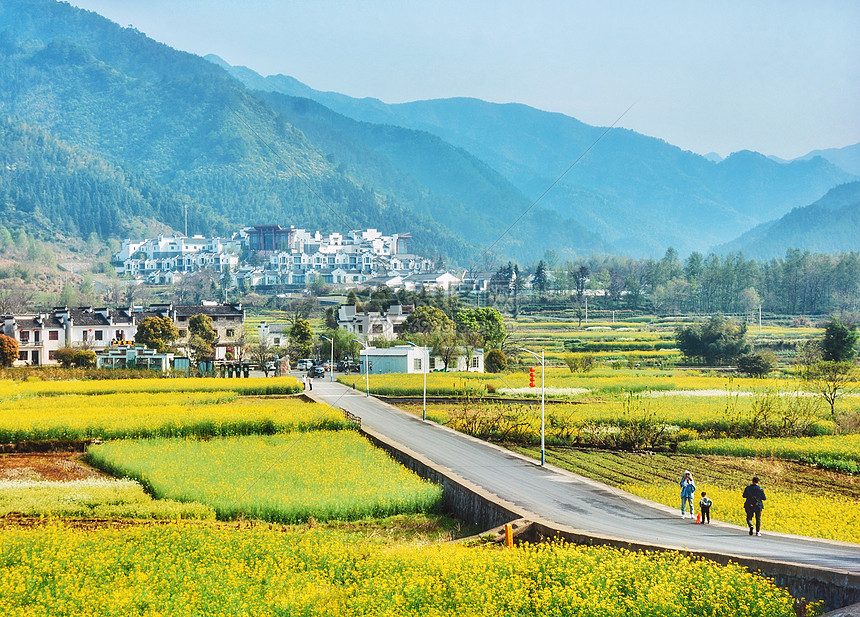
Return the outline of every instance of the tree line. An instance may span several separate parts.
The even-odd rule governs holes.
[[[762,311],[775,314],[810,315],[857,311],[860,304],[860,253],[820,254],[790,248],[784,257],[759,262],[734,253],[726,255],[693,253],[683,260],[671,247],[661,259],[614,256],[594,256],[581,260],[560,262],[553,251],[547,251],[545,258],[522,273],[515,263],[498,268],[487,296],[490,302],[506,302],[522,294],[523,278],[530,277],[533,296],[547,299],[564,298],[577,307],[589,296],[588,301],[593,308],[631,309],[667,314],[741,314]]]

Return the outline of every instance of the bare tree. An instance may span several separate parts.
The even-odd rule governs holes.
[[[0,288],[0,314],[7,315],[5,314],[25,313],[30,306],[34,296],[33,291],[19,286],[12,286],[4,288]]]

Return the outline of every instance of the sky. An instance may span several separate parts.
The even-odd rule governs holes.
[[[725,2],[530,0],[363,0],[71,0],[71,4],[94,11],[124,26],[131,25],[158,41],[199,55],[216,54],[232,65],[244,65],[264,75],[287,74],[315,89],[395,103],[435,98],[472,97],[499,103],[515,102],[572,116],[591,125],[609,126],[632,104],[636,103],[617,124],[701,154],[715,152],[723,156],[745,148],[791,160],[816,149],[848,146],[860,142],[860,3],[856,1],[730,0]]]

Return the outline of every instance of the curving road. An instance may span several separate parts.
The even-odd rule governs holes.
[[[767,508],[764,513],[762,537],[750,537],[745,528],[718,522],[707,525],[696,525],[681,519],[678,510],[641,499],[624,492],[551,466],[541,467],[532,460],[419,418],[340,384],[319,379],[314,381],[313,395],[332,406],[343,408],[360,417],[363,425],[399,443],[522,509],[554,522],[599,536],[678,549],[728,554],[736,556],[807,565],[860,574],[860,545],[767,532]]]

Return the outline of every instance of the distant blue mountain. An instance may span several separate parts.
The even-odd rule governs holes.
[[[784,164],[754,152],[742,151],[721,160],[684,151],[663,141],[623,129],[613,129],[544,196],[539,205],[557,212],[564,219],[572,219],[629,254],[661,254],[669,245],[685,253],[728,241],[753,226],[785,214],[793,208],[809,204],[833,187],[858,178],[821,157]],[[356,99],[337,93],[316,91],[290,77],[282,75],[263,77],[247,68],[229,66],[215,56],[207,56],[252,88],[309,98],[345,116],[368,123],[392,125],[431,133],[466,151],[498,172],[529,198],[537,199],[604,131],[562,114],[541,111],[521,104],[493,104],[481,100],[461,98],[387,104],[377,99]]]
[[[860,176],[860,143],[841,148],[835,148],[820,150],[815,150],[795,160],[808,160],[813,158],[819,156],[830,162],[836,166],[849,173]]]
[[[847,251],[860,251],[860,181],[837,186],[811,205],[794,209],[780,218],[757,226],[734,240],[715,248],[717,253],[741,252],[748,258],[766,260],[784,256],[790,248],[822,253],[833,253]]]

